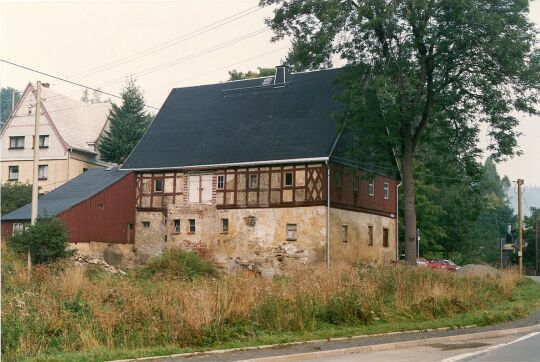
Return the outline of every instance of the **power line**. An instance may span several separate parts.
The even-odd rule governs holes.
[[[262,9],[258,5],[241,11],[232,15],[193,31],[147,49],[136,53],[91,69],[77,73],[67,77],[68,78],[82,78],[118,66],[163,50],[172,46],[196,37],[204,34],[210,31],[235,21]]]
[[[250,33],[243,35],[239,37],[214,46],[182,57],[157,66],[147,68],[141,71],[132,74],[133,77],[144,76],[170,67],[187,61],[195,59],[204,55],[208,54],[250,38],[257,35],[258,35],[271,30],[265,27]],[[100,84],[99,87],[107,86],[126,79],[122,77]]]
[[[85,85],[72,81],[44,72],[25,66],[2,59],[0,61],[14,66],[47,76],[54,79],[98,92],[115,98],[122,99],[121,96],[110,93]],[[295,149],[305,151],[320,156],[320,153],[304,147],[289,144],[270,138],[251,134],[241,130],[245,135],[254,138],[268,141]],[[360,165],[366,167],[376,168],[380,170],[388,170],[393,172],[397,172],[398,168],[387,167],[350,159],[345,157],[337,156],[332,156],[331,158],[339,159],[350,162],[355,165]],[[176,116],[192,122],[200,122],[198,120],[188,116],[161,109],[162,108],[145,104],[145,107]],[[455,178],[440,176],[429,176],[433,178],[441,178],[461,180],[460,178]],[[228,129],[228,127],[219,123],[213,123],[212,126],[220,126],[224,129]]]
[[[272,51],[268,52],[236,62],[228,65],[213,69],[207,72],[188,77],[177,81],[165,83],[152,88],[147,89],[146,91],[151,91],[162,87],[167,86],[188,80],[194,79],[202,76],[210,74],[223,69],[230,69],[230,68],[246,62],[255,59],[286,49],[288,46],[283,47],[279,48]]]

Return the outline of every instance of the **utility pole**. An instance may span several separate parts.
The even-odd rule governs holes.
[[[534,250],[535,250],[534,256],[535,256],[534,260],[536,261],[536,274],[537,276],[540,275],[540,271],[538,268],[538,214],[535,219],[534,225],[535,241],[535,246]]]
[[[522,226],[522,191],[523,193],[522,187],[524,183],[524,179],[517,179],[518,197],[518,251],[519,267],[520,275],[523,275],[523,253]]]
[[[33,145],[34,149],[33,170],[32,195],[31,214],[31,224],[34,225],[36,221],[38,214],[38,181],[39,159],[40,117],[41,87],[41,82],[37,81],[36,95],[35,114],[35,127]],[[27,256],[27,267],[28,279],[30,279],[31,273],[32,263],[30,249]]]

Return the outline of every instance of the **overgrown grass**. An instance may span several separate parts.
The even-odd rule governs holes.
[[[279,278],[269,279],[246,274],[235,276],[218,275],[213,268],[193,255],[176,251],[152,262],[146,267],[127,276],[118,276],[65,264],[56,264],[39,268],[29,283],[25,277],[24,260],[4,250],[2,268],[2,349],[4,360],[48,360],[91,361],[152,355],[204,349],[234,347],[422,328],[432,328],[450,325],[485,324],[522,317],[538,306],[540,286],[524,282],[518,286],[519,278],[515,271],[508,271],[495,278],[459,277],[455,274],[396,265],[375,267],[356,267],[337,265],[329,272],[323,268]]]

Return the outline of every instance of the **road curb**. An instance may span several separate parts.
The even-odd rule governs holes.
[[[437,337],[425,339],[400,342],[387,343],[355,347],[333,350],[320,351],[269,357],[265,357],[242,360],[242,362],[272,362],[301,361],[310,359],[334,357],[357,353],[379,351],[385,351],[411,347],[424,346],[434,344],[464,341],[474,339],[492,338],[524,333],[540,331],[540,324],[532,326],[491,331],[457,335],[451,336]]]
[[[244,362],[253,361],[261,362],[270,361],[274,362],[285,361],[299,361],[311,358],[338,356],[346,354],[374,351],[390,350],[431,344],[466,340],[474,338],[488,338],[529,332],[534,331],[540,331],[540,325],[524,327],[498,330],[491,331],[440,337],[399,342],[386,343],[340,349],[284,355],[283,356],[263,357],[243,360]],[[115,360],[109,362],[157,361],[164,359],[179,358],[184,358],[207,355],[218,355],[220,354],[287,347],[288,346],[303,345],[330,342],[348,341],[367,338],[411,334],[425,332],[446,331],[460,329],[468,329],[478,327],[475,325],[469,325],[460,327],[445,327],[429,329],[363,335],[322,339],[316,340],[292,342],[277,344],[248,347],[202,351],[156,356],[127,359]]]

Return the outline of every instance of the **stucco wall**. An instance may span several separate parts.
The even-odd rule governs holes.
[[[48,178],[45,180],[39,180],[37,184],[41,187],[40,192],[48,192],[60,186],[68,180],[73,178],[81,174],[84,168],[88,169],[101,166],[94,163],[87,162],[74,159],[69,160],[65,159],[48,160],[40,158],[39,165],[48,165]],[[33,161],[29,160],[20,160],[16,161],[1,161],[1,180],[2,184],[8,182],[9,174],[9,166],[19,166],[19,177],[18,182],[30,184],[32,183],[33,175]]]
[[[395,260],[396,251],[395,234],[395,219],[387,217],[359,212],[334,208],[330,208],[330,261],[364,262],[373,263],[388,263],[392,260]],[[388,238],[389,246],[383,248],[383,228],[388,228]],[[371,224],[373,227],[373,246],[368,245],[368,231]],[[347,242],[342,241],[342,226],[347,225]]]

